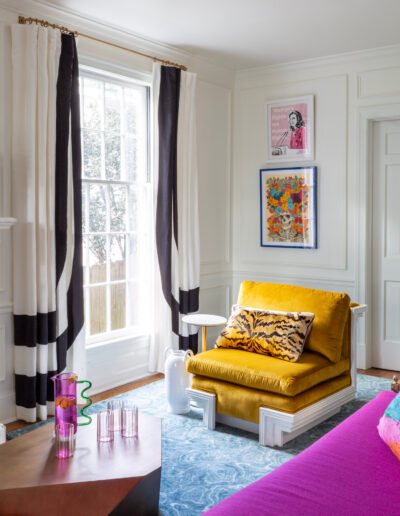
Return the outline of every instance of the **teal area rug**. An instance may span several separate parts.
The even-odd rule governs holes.
[[[358,386],[356,399],[345,405],[339,413],[278,449],[262,447],[258,444],[258,436],[218,424],[215,431],[209,431],[202,423],[202,410],[192,409],[188,416],[168,414],[163,380],[155,382],[146,386],[118,396],[118,398],[129,399],[138,406],[139,410],[163,418],[162,431],[163,435],[162,450],[162,474],[160,496],[160,511],[162,515],[194,516],[199,515],[228,496],[262,477],[306,448],[378,394],[381,390],[389,390],[391,381],[366,375],[358,375]],[[9,433],[8,438],[16,437],[48,422],[41,422],[24,429]],[[94,413],[106,407],[107,401],[102,401],[91,406],[88,413]]]

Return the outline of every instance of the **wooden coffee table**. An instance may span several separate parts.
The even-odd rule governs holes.
[[[157,515],[161,472],[161,419],[139,412],[138,439],[126,439],[116,433],[114,441],[107,443],[97,443],[97,416],[92,416],[93,420],[90,425],[78,427],[74,457],[59,460],[55,456],[53,435],[54,425],[51,423],[8,442],[0,446],[0,515],[44,515],[71,516],[75,515],[96,516],[112,514],[112,516],[129,515]]]

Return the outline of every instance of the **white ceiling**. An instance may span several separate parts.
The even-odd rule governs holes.
[[[132,32],[176,47],[206,58],[217,64],[234,69],[239,69],[317,57],[396,44],[400,44],[400,0],[192,0],[41,0],[45,3],[70,9],[89,17],[119,26]]]

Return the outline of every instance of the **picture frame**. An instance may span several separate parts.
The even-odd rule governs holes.
[[[269,101],[266,104],[267,142],[267,162],[314,161],[314,95],[305,96]]]
[[[317,166],[299,167],[273,169],[260,169],[260,246],[265,247],[306,248],[311,249],[317,248]]]

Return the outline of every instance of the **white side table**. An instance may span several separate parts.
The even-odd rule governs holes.
[[[226,318],[221,316],[206,314],[190,314],[182,317],[182,320],[184,323],[196,326],[203,327],[202,350],[203,352],[206,351],[206,335],[207,327],[214,327],[218,326],[223,325],[227,322]]]

